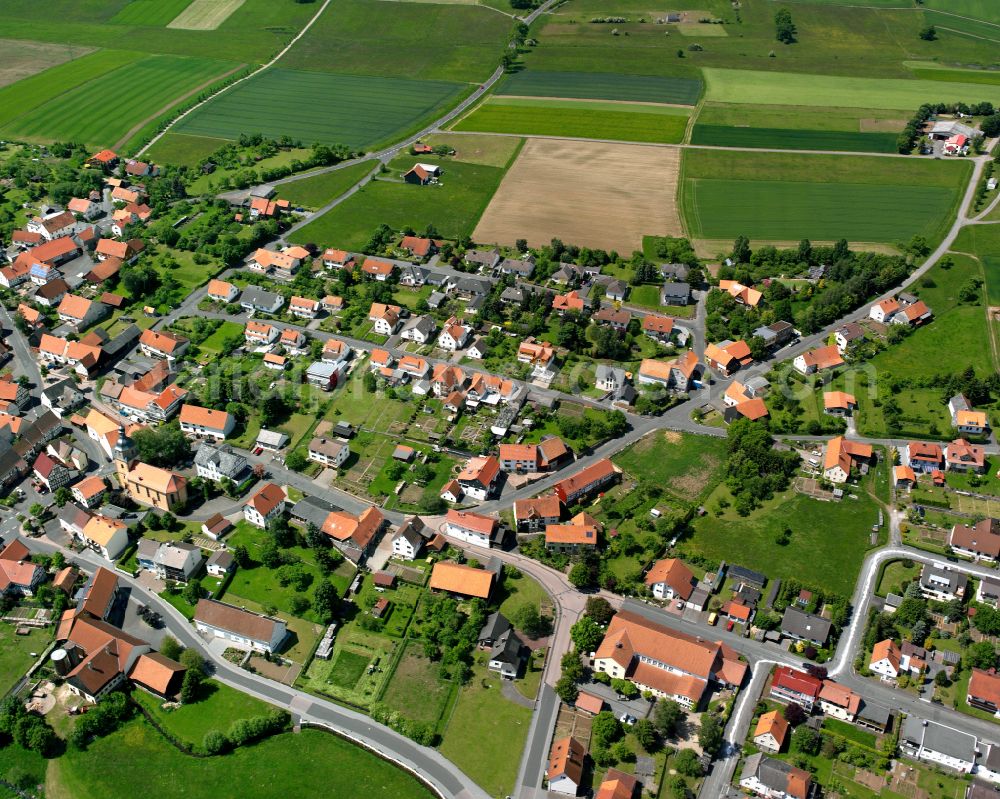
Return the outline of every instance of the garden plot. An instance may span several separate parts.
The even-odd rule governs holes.
[[[523,237],[532,247],[546,244],[554,237],[582,246],[627,252],[641,248],[643,234],[681,235],[681,225],[676,204],[679,150],[641,145],[576,142],[535,139],[528,141],[491,200],[473,234],[475,241],[511,245]]]

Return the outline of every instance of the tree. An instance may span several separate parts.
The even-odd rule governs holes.
[[[966,650],[963,657],[964,665],[973,668],[977,668],[987,670],[996,666],[997,658],[994,646],[990,641],[982,641],[969,646]]]
[[[701,726],[698,737],[699,743],[704,751],[713,757],[720,751],[723,741],[723,729],[716,716],[710,713],[704,713],[701,717]]]
[[[188,669],[185,673],[181,688],[180,696],[182,704],[190,704],[197,701],[203,679],[203,674],[198,670]]]
[[[68,501],[72,500],[72,491],[66,486],[62,486],[54,492],[53,497],[55,502],[58,507],[63,507]]]
[[[286,548],[296,545],[296,536],[287,519],[284,515],[271,518],[267,523],[267,531],[279,547]]]
[[[234,563],[240,568],[247,568],[250,564],[250,559],[249,552],[244,545],[236,545],[231,551]]]
[[[578,562],[569,570],[568,579],[577,589],[588,587],[594,584],[596,577],[595,570],[589,565],[583,562]]]
[[[584,615],[590,618],[597,624],[603,626],[607,625],[611,620],[615,613],[614,609],[608,601],[602,597],[589,597],[586,603]]]
[[[339,601],[339,597],[335,588],[331,583],[326,580],[322,580],[317,586],[314,592],[313,608],[324,624],[330,623],[335,616]]]
[[[786,44],[791,44],[796,42],[796,36],[797,30],[789,10],[782,8],[777,11],[774,18],[775,22],[776,38],[779,42]]]
[[[595,651],[604,637],[604,630],[595,623],[590,617],[584,616],[571,626],[571,637],[578,651],[585,653],[589,653]]]
[[[652,721],[648,718],[638,719],[632,730],[637,740],[646,752],[651,753],[657,751],[659,742],[656,732],[656,728]]]
[[[576,700],[579,694],[575,681],[563,675],[557,682],[555,686],[555,691],[561,700],[567,704],[573,704]]]
[[[920,39],[927,41],[933,41],[937,39],[936,29],[934,25],[929,25],[920,29],[918,35]]]
[[[793,726],[799,725],[805,720],[806,715],[802,707],[796,703],[792,702],[784,706],[782,714],[786,721]]]
[[[196,605],[201,598],[206,594],[199,579],[191,579],[184,588],[182,595],[185,601],[191,605]]]
[[[264,399],[260,407],[261,423],[263,427],[270,427],[279,423],[285,419],[289,412],[288,406],[284,399],[277,395],[272,394]]]
[[[510,620],[516,628],[532,639],[536,639],[547,634],[551,627],[551,623],[540,615],[538,606],[531,603],[524,603],[513,611]]]
[[[131,437],[136,447],[140,460],[153,465],[165,468],[170,468],[178,465],[188,460],[191,455],[190,443],[176,421],[157,427],[145,427],[134,432]]]
[[[636,685],[629,680],[612,678],[612,688],[620,695],[628,699],[633,699],[638,697],[640,692]]]
[[[179,659],[184,649],[177,639],[170,635],[165,635],[160,644],[159,651],[163,656],[176,661]]]
[[[308,463],[307,457],[300,450],[296,450],[288,454],[285,459],[285,466],[292,471],[301,472],[307,467]]]
[[[606,748],[623,737],[624,733],[621,724],[610,711],[602,711],[593,718],[591,730],[592,739],[598,748]]]
[[[696,753],[691,749],[683,749],[673,758],[673,766],[677,772],[685,776],[696,778],[702,776],[702,766]]]
[[[982,120],[980,127],[984,135],[993,138],[1000,136],[1000,113],[995,113]]]
[[[940,669],[935,675],[934,682],[937,686],[944,687],[948,687],[951,683],[951,682],[945,669]]]
[[[685,712],[675,700],[659,699],[655,707],[653,717],[653,722],[661,735],[666,738],[673,737],[676,733],[679,725],[685,716]]]
[[[807,755],[814,755],[818,753],[822,742],[822,738],[818,732],[807,725],[801,724],[794,732],[792,736],[791,743],[792,751]]]

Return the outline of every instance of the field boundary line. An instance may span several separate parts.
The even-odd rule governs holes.
[[[180,114],[170,122],[156,135],[135,154],[140,157],[154,144],[167,133],[180,121],[215,98],[266,70],[275,64],[301,39],[324,12],[333,0],[324,0],[323,4],[310,20],[306,24],[277,55],[268,62],[262,65],[244,77],[224,87]]]
[[[1000,43],[1000,39],[993,39],[989,37],[975,34],[944,26],[937,26],[941,29],[958,35],[985,41]]]
[[[141,131],[144,127],[170,111],[174,107],[201,91],[209,87],[214,83],[224,80],[242,69],[246,68],[247,64],[243,63],[228,71],[207,81],[184,94],[139,122],[123,135],[119,141],[112,145],[111,149],[117,151],[125,146],[131,138]]]

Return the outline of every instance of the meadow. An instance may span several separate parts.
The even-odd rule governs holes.
[[[729,69],[706,68],[704,72],[706,83],[706,99],[716,102],[745,104],[855,107],[902,110],[911,112],[926,102],[946,98],[950,102],[964,101],[970,103],[988,100],[1000,105],[1000,85],[955,82],[943,87],[940,81],[885,78],[847,77],[818,74],[801,74]]]
[[[207,137],[169,132],[156,141],[146,152],[146,156],[158,163],[180,166],[194,166],[204,158],[210,155],[224,145],[228,140],[212,137]]]
[[[940,237],[949,224],[971,166],[967,163],[910,160],[879,157],[761,153],[750,160],[739,154],[707,150],[689,150],[684,153],[681,203],[690,234],[697,238],[729,238],[745,234],[754,238],[784,240],[845,238],[855,241],[895,243],[919,233],[932,240]]]
[[[688,119],[688,109],[669,106],[583,101],[499,97],[490,99],[453,127],[457,130],[478,131],[543,136],[559,136],[655,143],[679,143],[683,139]]]
[[[927,22],[942,30],[962,35],[971,36],[1000,44],[1000,24],[991,23],[968,18],[952,13],[928,9],[923,13]]]
[[[55,66],[91,53],[93,49],[81,46],[60,46],[51,44],[19,40],[0,39],[0,50],[5,55],[0,63],[0,87],[6,86]]]
[[[330,785],[349,795],[389,795],[403,799],[431,799],[432,795],[416,778],[366,750],[331,734],[308,728],[297,734],[283,733],[251,746],[242,747],[224,756],[199,759],[180,754],[144,721],[133,720],[117,731],[92,743],[87,750],[70,749],[61,759],[50,761],[46,795],[92,799],[120,795],[121,786],[132,783],[137,762],[143,764],[143,793],[163,799],[215,799],[222,796],[239,796],[245,799],[269,799],[274,796],[274,785],[281,785],[282,796],[292,799],[305,799],[329,792]]]
[[[672,104],[695,105],[701,93],[702,83],[697,78],[586,72],[548,72],[529,69],[508,75],[500,83],[497,89],[497,95],[597,99]]]
[[[337,0],[283,59],[282,66],[289,69],[328,71],[344,74],[450,81],[482,81],[497,68],[512,24],[510,19],[492,10],[474,5],[385,2],[378,0]]]
[[[289,200],[293,205],[311,208],[319,207],[341,195],[376,168],[376,161],[366,161],[339,169],[281,185],[279,193],[281,197]]]
[[[169,107],[183,94],[229,71],[238,65],[217,60],[160,55],[151,55],[113,70],[85,83],[66,90],[3,124],[0,128],[2,135],[37,141],[69,140],[82,141],[96,147],[111,147],[135,125]]]
[[[317,142],[363,147],[395,138],[452,102],[464,87],[454,83],[381,77],[367,77],[282,69],[269,69],[230,89],[185,118],[173,130],[190,135],[235,139],[242,133],[251,132],[274,138],[288,135],[308,145]]]
[[[292,240],[300,243],[313,242],[350,249],[360,249],[379,225],[384,223],[397,230],[407,226],[419,231],[433,224],[442,237],[455,239],[471,233],[504,174],[501,168],[421,157],[424,162],[442,164],[442,174],[439,185],[418,186],[401,182],[400,175],[411,167],[416,159],[406,155],[391,162],[385,178],[373,180],[345,201],[292,235]]]
[[[190,5],[193,0],[131,0],[108,21],[113,24],[148,26],[164,26],[168,24]]]

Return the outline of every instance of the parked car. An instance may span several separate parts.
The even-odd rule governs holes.
[[[727,631],[732,631],[734,627],[734,621],[730,619],[727,623],[726,628]]]

